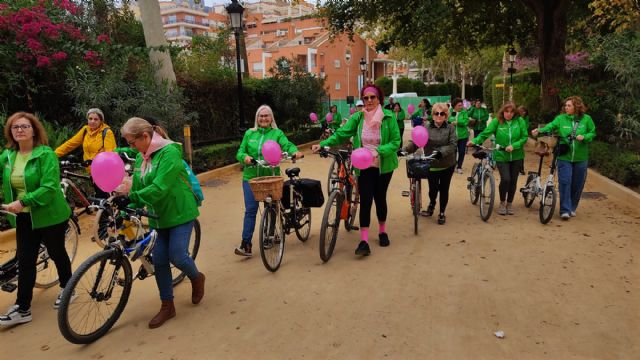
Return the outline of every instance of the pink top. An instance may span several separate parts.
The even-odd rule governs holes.
[[[380,128],[374,128],[367,126],[366,122],[363,122],[361,137],[362,148],[363,147],[369,150],[376,150],[380,144],[380,139],[381,135]],[[379,167],[379,157],[375,157],[373,162],[371,166],[374,167]]]

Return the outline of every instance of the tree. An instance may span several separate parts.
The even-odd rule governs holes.
[[[533,42],[538,46],[541,81],[541,98],[543,109],[548,112],[557,111],[559,103],[556,86],[563,76],[568,11],[570,7],[586,8],[588,0],[520,0],[516,1],[496,0],[413,0],[389,1],[327,0],[321,10],[329,28],[334,33],[346,32],[353,35],[354,31],[366,30],[378,34],[378,50],[387,51],[392,46],[422,46],[426,56],[433,56],[441,46],[446,46],[448,52],[458,52],[475,51],[484,46],[494,46],[516,43],[526,47]]]
[[[168,45],[164,33],[158,0],[138,0],[142,23],[144,31],[145,40],[148,47],[152,48],[150,51],[150,58],[152,63],[158,66],[156,73],[156,81],[160,83],[166,82],[171,86],[176,83],[176,78],[170,54],[168,50],[154,49],[158,47],[163,47]]]

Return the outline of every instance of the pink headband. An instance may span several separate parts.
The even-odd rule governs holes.
[[[380,95],[378,91],[375,87],[370,86],[365,88],[364,89],[362,92],[363,95],[367,93],[368,92],[373,92],[379,99],[380,97]]]

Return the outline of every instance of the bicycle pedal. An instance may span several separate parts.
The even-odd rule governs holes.
[[[410,191],[402,191],[402,196],[405,197],[409,197],[410,195]]]
[[[17,289],[17,285],[13,283],[5,283],[7,284],[3,284],[1,288],[3,292],[4,291],[10,293],[16,290]]]
[[[350,229],[353,230],[359,230],[360,229],[359,226],[350,226]]]
[[[471,177],[467,177],[467,181],[469,181],[469,182],[473,180],[473,177],[469,176]]]

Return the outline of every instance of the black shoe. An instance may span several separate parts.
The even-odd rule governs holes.
[[[446,217],[444,213],[440,213],[438,217],[437,223],[440,225],[441,225],[445,224],[446,220]]]
[[[364,241],[361,241],[358,246],[354,253],[357,255],[367,256],[370,254],[370,250],[368,242]]]
[[[386,247],[390,245],[390,241],[388,236],[387,233],[380,233],[379,236],[379,245],[382,247]]]
[[[435,204],[430,204],[426,210],[420,212],[421,215],[426,217],[430,217],[432,216],[434,212]]]

